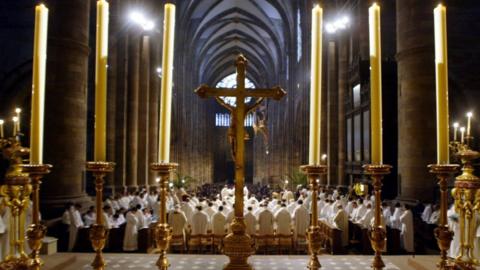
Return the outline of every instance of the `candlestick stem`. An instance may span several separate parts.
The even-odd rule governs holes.
[[[52,166],[48,164],[26,164],[22,166],[24,172],[29,174],[31,184],[32,188],[32,202],[33,206],[32,213],[32,224],[28,228],[26,233],[27,235],[28,244],[32,251],[29,256],[28,265],[30,270],[39,270],[43,264],[43,262],[39,256],[42,245],[42,241],[46,234],[47,229],[44,225],[40,223],[40,215],[39,204],[40,200],[39,193],[40,189],[41,181],[44,176],[49,173]]]
[[[179,164],[173,163],[153,163],[149,166],[153,172],[157,173],[160,179],[159,186],[160,184],[160,206],[158,216],[159,214],[159,221],[155,229],[155,239],[157,247],[160,251],[159,259],[158,259],[156,264],[159,270],[167,270],[170,264],[166,255],[170,242],[172,235],[172,228],[168,225],[167,220],[167,213],[166,204],[168,189],[168,184],[170,179],[171,173],[175,171]]]
[[[93,269],[98,270],[105,270],[106,263],[105,262],[102,251],[105,245],[106,240],[108,235],[108,228],[104,225],[103,216],[103,209],[102,205],[103,201],[103,190],[104,178],[108,173],[113,172],[114,166],[115,164],[111,162],[96,161],[94,162],[87,162],[86,167],[88,171],[92,172],[95,179],[96,199],[96,220],[90,229],[89,237],[92,243],[92,246],[96,254],[94,260],[91,265]]]
[[[308,265],[308,269],[313,270],[317,270],[321,268],[321,265],[318,259],[319,254],[321,249],[321,240],[322,234],[319,227],[318,222],[317,200],[319,184],[317,181],[321,179],[323,175],[327,174],[327,166],[323,165],[304,165],[299,168],[307,175],[307,176],[312,194],[311,205],[311,216],[310,225],[307,231],[308,244],[309,248],[310,257]]]
[[[369,236],[372,247],[375,253],[374,258],[371,265],[374,270],[381,270],[386,266],[380,254],[385,250],[386,240],[386,230],[383,224],[382,225],[381,194],[382,180],[384,176],[390,173],[392,166],[383,164],[381,165],[372,164],[368,164],[363,167],[366,175],[370,175],[372,180],[373,184],[375,199],[375,204],[374,225],[369,231]]]

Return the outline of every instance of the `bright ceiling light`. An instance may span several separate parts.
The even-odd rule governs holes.
[[[343,16],[343,17],[335,19],[335,20],[331,22],[327,22],[325,25],[325,29],[327,33],[333,34],[337,32],[339,30],[343,30],[348,28],[350,23],[350,18],[347,16]]]
[[[153,29],[155,26],[154,22],[152,20],[148,20],[142,13],[135,11],[134,11],[129,14],[129,16],[130,20],[134,23],[142,27],[145,31],[149,31]]]

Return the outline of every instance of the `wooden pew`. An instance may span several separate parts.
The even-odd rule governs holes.
[[[336,254],[340,254],[344,252],[342,245],[341,236],[342,238],[342,231],[339,229],[333,226],[322,220],[319,220],[319,224],[321,233],[321,238],[323,243],[327,246],[327,250],[329,250],[330,254],[334,255]]]
[[[146,253],[148,251],[149,245],[148,247],[149,241],[149,229],[147,228],[143,228],[138,231],[138,252],[142,253]]]
[[[387,226],[387,254],[398,255],[396,254],[401,254],[400,241],[400,230],[393,228]]]

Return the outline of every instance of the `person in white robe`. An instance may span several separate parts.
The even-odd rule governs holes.
[[[402,230],[401,222],[400,221],[400,217],[403,213],[404,210],[402,208],[400,204],[401,203],[396,203],[393,215],[391,217],[390,222],[390,226],[393,228],[400,230]]]
[[[89,227],[94,224],[95,224],[96,216],[93,205],[92,205],[84,216],[83,218],[85,227]]]
[[[349,242],[349,230],[348,216],[345,210],[343,210],[343,205],[339,204],[341,205],[337,205],[337,210],[336,214],[333,219],[333,222],[337,228],[341,230],[342,232],[341,238],[342,242],[342,246],[348,246]]]
[[[135,213],[137,220],[137,229],[140,230],[148,227],[144,213],[143,213],[141,205],[137,205],[136,207],[137,211]]]
[[[153,208],[158,198],[158,194],[156,190],[151,190],[146,199],[147,203],[147,207],[152,208]],[[171,196],[167,196],[167,201],[170,197]]]
[[[205,235],[207,232],[208,227],[209,223],[209,218],[207,214],[203,211],[202,210],[202,206],[198,205],[196,208],[198,209],[195,212],[192,216],[192,222],[191,227],[192,231],[192,235]]]
[[[424,222],[428,223],[429,220],[432,213],[432,205],[428,203],[429,204],[425,204],[425,207],[421,215],[421,218]]]
[[[124,238],[123,243],[123,250],[126,251],[136,251],[138,248],[138,219],[136,214],[139,210],[138,211],[136,207],[134,207],[127,213],[126,218],[126,225]]]
[[[282,235],[290,235],[291,233],[291,225],[292,221],[290,213],[287,211],[286,206],[285,204],[282,204],[280,209],[276,212],[275,217],[274,215],[276,229],[276,233]]]
[[[351,219],[355,222],[358,222],[365,214],[367,210],[366,205],[365,205],[363,200],[361,199],[359,199],[357,203],[358,206],[354,217]]]
[[[77,238],[78,230],[83,227],[84,227],[84,224],[80,213],[81,205],[77,204],[75,204],[75,206],[70,209],[70,218],[69,239],[68,250],[70,253],[73,249],[75,245]]]
[[[256,234],[257,220],[257,219],[253,213],[253,209],[250,205],[247,209],[247,213],[244,215],[244,219],[246,226],[246,233],[252,236]]]
[[[249,191],[247,187],[248,186],[244,186],[243,191],[245,199],[246,198],[250,197],[249,196]]]
[[[167,222],[172,229],[172,235],[175,236],[183,235],[184,239],[185,239],[186,234],[186,230],[188,225],[187,219],[185,215],[181,210],[180,205],[175,205],[174,210],[169,213]]]
[[[391,218],[392,214],[390,206],[385,202],[382,202],[382,210],[383,218],[388,222]],[[385,224],[388,225],[388,224],[389,223]]]
[[[287,210],[293,217],[293,213],[296,207],[297,207],[297,202],[296,204],[295,200],[291,199],[293,200],[290,200],[287,206]]]
[[[221,198],[222,200],[226,200],[230,193],[229,190],[228,185],[224,185],[224,187],[222,189],[220,195],[221,193]]]
[[[294,239],[296,240],[298,235],[305,235],[308,228],[310,224],[310,216],[307,209],[303,204],[303,200],[299,200],[297,203],[298,205],[294,211],[292,216],[293,216],[294,231],[295,231],[294,235]]]
[[[259,213],[258,218],[259,229],[258,232],[259,235],[273,235],[274,233],[274,217],[271,211],[270,211],[266,205],[264,205]]]
[[[322,216],[322,212],[323,208],[325,205],[326,204],[324,200],[323,200],[318,197],[317,202],[317,213],[318,217],[321,217]]]
[[[454,205],[452,203],[452,205],[447,212],[448,221],[448,225],[451,230],[454,234],[453,238],[451,242],[450,247],[448,251],[448,256],[451,258],[456,258],[460,253],[460,234],[459,217]]]
[[[344,209],[344,211],[348,214],[346,215],[350,216],[353,210],[353,198],[349,198],[347,203]]]
[[[185,195],[182,199],[181,208],[182,211],[185,215],[187,219],[187,221],[190,225],[194,224],[192,222],[193,209],[189,203],[189,198],[186,196]]]
[[[367,228],[370,226],[371,222],[374,217],[374,209],[373,211],[372,206],[369,202],[369,204],[367,204],[365,213],[360,217],[356,223],[360,225],[363,228]]]
[[[225,234],[226,222],[226,217],[224,213],[223,212],[223,206],[218,207],[218,211],[212,215],[211,223],[212,233],[215,235],[220,236]]]
[[[213,203],[209,201],[207,207],[205,207],[205,212],[209,217],[210,220],[216,212],[214,206],[214,204]]]
[[[440,209],[438,205],[433,205],[432,210],[432,214],[430,216],[428,221],[427,222],[428,224],[432,224],[436,225],[438,222],[440,215]]]
[[[141,194],[138,192],[136,192],[133,198],[130,203],[130,207],[137,207],[137,205],[140,205],[142,210],[145,206],[145,202],[142,198],[142,194]]]
[[[401,232],[401,242],[403,247],[407,252],[412,253],[414,252],[414,232],[413,215],[408,205],[404,205],[404,210],[402,214],[399,219],[402,227]]]
[[[120,206],[120,208],[127,209],[129,209],[130,203],[130,199],[128,195],[128,194],[126,195],[121,197],[118,201],[118,202]]]

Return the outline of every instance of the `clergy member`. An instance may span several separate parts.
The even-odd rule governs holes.
[[[347,213],[343,210],[343,205],[339,204],[341,205],[337,205],[337,210],[336,214],[333,219],[333,222],[337,228],[341,230],[342,232],[341,238],[343,247],[348,246],[349,242],[349,226],[348,217]]]
[[[226,217],[224,213],[223,212],[223,206],[219,206],[217,212],[212,215],[211,224],[212,229],[212,233],[215,235],[220,236],[225,234],[226,221]]]
[[[126,225],[124,238],[123,245],[123,250],[126,251],[136,251],[138,248],[138,221],[136,213],[138,211],[136,207],[134,207],[127,213],[126,218]]]
[[[310,216],[307,209],[303,204],[303,200],[299,200],[297,203],[298,205],[294,211],[293,214],[294,234],[294,239],[297,240],[297,236],[305,236],[307,230],[309,226],[310,220]]]
[[[207,233],[207,229],[209,224],[209,218],[207,214],[203,211],[202,212],[203,209],[201,205],[197,205],[195,213],[192,216],[191,226],[192,230],[192,235],[204,235]]]
[[[410,209],[410,205],[404,205],[404,210],[402,214],[399,219],[401,224],[401,242],[404,249],[406,251],[409,253],[413,253],[414,251],[414,234],[413,215]]]
[[[285,204],[282,204],[281,207],[276,213],[274,217],[275,219],[276,229],[276,233],[282,235],[290,235],[291,233],[291,225],[292,221],[291,220],[291,216],[287,209]]]
[[[79,204],[75,204],[75,206],[71,208],[70,209],[70,224],[69,239],[69,243],[68,250],[70,253],[73,249],[75,245],[77,237],[78,231],[80,228],[84,227],[84,224],[80,213],[81,205]]]
[[[185,238],[186,234],[185,233],[185,229],[187,228],[188,222],[187,224],[187,219],[185,215],[181,210],[180,206],[175,204],[174,209],[174,210],[169,213],[168,218],[168,222],[169,226],[172,228],[172,236],[177,236],[181,235]]]
[[[266,204],[264,204],[261,211],[259,212],[258,217],[259,230],[258,234],[261,236],[269,235],[273,235],[274,233],[274,217],[272,213],[268,208]]]
[[[253,212],[253,207],[249,206],[247,209],[247,213],[244,215],[244,219],[246,226],[246,233],[252,236],[256,235],[257,220]]]

